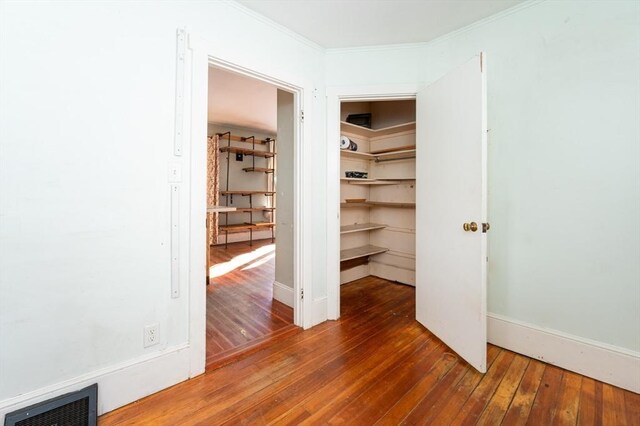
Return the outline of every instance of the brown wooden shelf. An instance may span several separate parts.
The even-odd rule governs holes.
[[[256,172],[273,173],[275,169],[271,168],[252,167],[249,167],[241,169],[246,172]]]
[[[267,151],[262,151],[230,146],[224,146],[219,148],[221,152],[227,152],[246,155],[249,156],[254,156],[258,157],[271,158],[275,156],[275,153]]]
[[[252,137],[244,137],[233,135],[227,135],[223,133],[217,133],[216,135],[221,137],[221,140],[226,140],[230,137],[230,140],[233,141],[249,143],[254,143],[253,139],[250,138]],[[275,139],[255,139],[255,144],[259,144],[264,145],[275,141]]]
[[[243,191],[234,190],[232,191],[220,191],[221,196],[222,195],[240,195],[245,196],[261,194],[268,196],[271,196],[275,194],[275,191],[257,191],[253,190]]]
[[[372,245],[366,245],[350,249],[340,250],[340,260],[341,262],[353,259],[369,256],[386,252],[389,249],[381,247]]]
[[[271,222],[256,222],[254,223],[231,224],[227,225],[219,225],[218,229],[222,232],[232,233],[239,232],[246,232],[251,230],[264,229],[269,229],[275,227],[275,223]]]
[[[239,207],[235,210],[226,213],[244,213],[262,211],[274,211],[277,209],[274,207],[259,207],[249,208]]]
[[[239,232],[245,232],[255,228],[252,225],[248,224],[232,224],[230,225],[219,225],[218,228],[221,232],[226,232],[230,233]]]
[[[249,224],[257,228],[269,228],[275,226],[275,223],[273,222],[253,222]]]

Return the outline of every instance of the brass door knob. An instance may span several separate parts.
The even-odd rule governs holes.
[[[473,222],[469,222],[471,223],[464,223],[463,225],[463,229],[466,231],[476,232],[478,230],[478,226],[477,223]]]
[[[488,223],[482,223],[482,232],[485,233],[490,229],[490,224]]]

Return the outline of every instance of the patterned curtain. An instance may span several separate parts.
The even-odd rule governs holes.
[[[208,147],[207,180],[207,205],[219,205],[219,135],[212,136],[214,137],[209,137],[207,147]],[[218,239],[218,228],[219,214],[215,213],[208,213],[209,217],[208,223],[210,240],[209,243],[211,245],[216,244]]]

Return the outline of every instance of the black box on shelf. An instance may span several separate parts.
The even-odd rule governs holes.
[[[367,128],[371,129],[371,113],[364,113],[360,114],[349,114],[346,119],[347,122],[356,125]]]
[[[367,172],[353,171],[347,171],[345,172],[346,178],[361,178],[365,179],[368,178],[368,174]]]

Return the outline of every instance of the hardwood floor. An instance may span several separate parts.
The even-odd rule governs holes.
[[[640,396],[488,344],[488,372],[482,375],[462,361],[434,336],[414,320],[414,289],[369,276],[341,287],[343,317],[338,321],[328,321],[308,330],[283,338],[257,352],[242,357],[235,362],[100,417],[100,425],[141,424],[166,425],[256,425],[269,424],[294,425],[301,424],[394,425],[398,424],[445,425],[497,424],[640,425]]]
[[[211,282],[207,289],[207,368],[214,368],[232,361],[241,353],[255,351],[272,339],[279,338],[301,331],[298,327],[293,326],[293,309],[272,299],[272,287],[275,276],[275,246],[270,239],[255,241],[251,247],[248,243],[229,244],[227,249],[222,246],[212,247],[210,251],[211,265]]]

